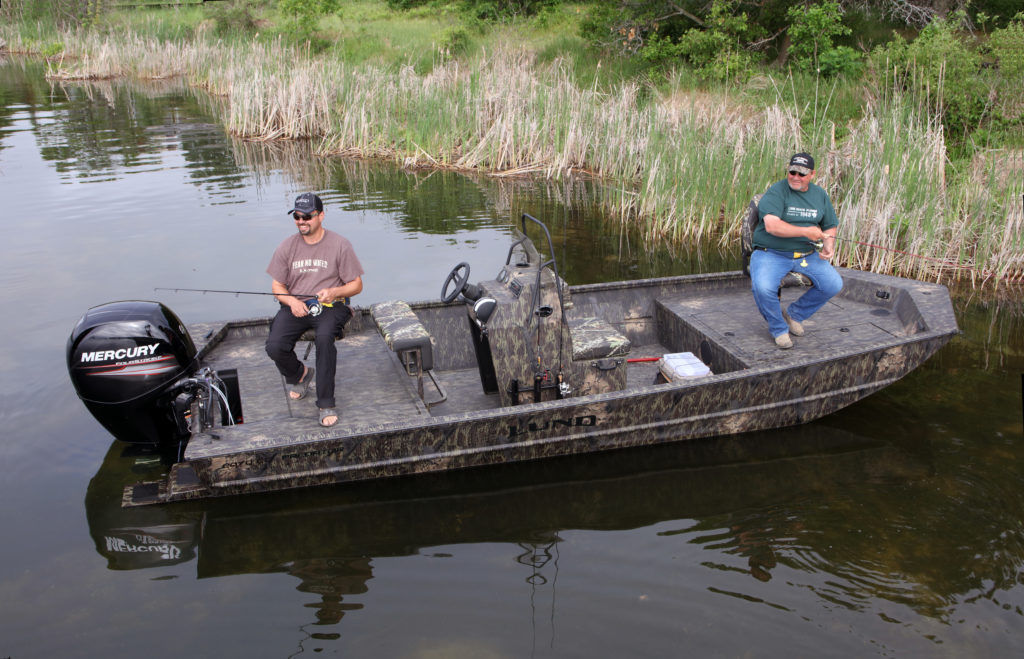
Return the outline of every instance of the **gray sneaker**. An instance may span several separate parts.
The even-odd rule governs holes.
[[[784,349],[789,349],[793,347],[793,343],[788,332],[778,336],[774,338],[775,343],[779,348]]]
[[[783,310],[782,315],[788,326],[791,334],[795,336],[803,336],[805,332],[801,322],[791,319],[787,313]]]

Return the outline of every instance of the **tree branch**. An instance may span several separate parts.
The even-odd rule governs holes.
[[[669,5],[676,10],[676,11],[659,18],[654,19],[655,22],[659,22],[678,15],[682,15],[697,23],[700,27],[705,27],[705,24],[702,20],[674,2],[668,2]]]

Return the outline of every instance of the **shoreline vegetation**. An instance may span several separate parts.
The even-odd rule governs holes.
[[[899,76],[886,74],[851,98],[832,79],[815,80],[812,88],[788,72],[767,69],[737,85],[699,85],[683,66],[659,75],[622,76],[602,72],[602,62],[583,72],[578,57],[551,55],[519,34],[523,25],[514,25],[476,50],[434,47],[427,65],[344,58],[291,43],[283,37],[220,38],[199,13],[187,35],[166,34],[155,27],[170,10],[149,10],[146,25],[122,22],[115,31],[89,28],[59,30],[26,24],[0,26],[0,40],[9,52],[48,56],[48,78],[56,84],[113,78],[156,79],[177,77],[216,96],[226,130],[251,140],[311,140],[320,156],[386,159],[406,168],[441,168],[489,175],[561,178],[581,175],[600,179],[601,205],[652,241],[717,243],[720,248],[734,248],[750,198],[781,177],[786,157],[804,149],[818,158],[818,182],[831,194],[841,218],[837,262],[852,267],[974,287],[998,287],[1024,282],[1024,147],[975,147],[970,154],[954,158],[935,101],[909,91]],[[48,52],[38,36],[46,32],[46,43],[60,43],[59,52]],[[858,111],[836,110],[836,105],[858,103]]]

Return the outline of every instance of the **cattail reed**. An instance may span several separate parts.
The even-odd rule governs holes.
[[[580,173],[601,180],[600,199],[611,214],[636,225],[647,241],[715,241],[724,249],[733,249],[750,198],[781,177],[786,158],[795,151],[810,150],[819,161],[817,182],[830,192],[841,220],[838,262],[855,267],[931,279],[1024,278],[1024,227],[1021,219],[1024,177],[1021,151],[982,153],[962,172],[949,162],[943,129],[933,102],[895,88],[872,94],[861,116],[840,140],[828,112],[834,99],[817,96],[804,105],[785,99],[787,81],[768,80],[777,91],[776,103],[752,108],[728,94],[696,91],[676,77],[657,91],[628,80],[606,88],[579,86],[568,60],[540,64],[529,50],[505,46],[466,61],[439,56],[429,73],[419,75],[411,65],[392,68],[315,56],[277,40],[228,43],[204,37],[167,42],[130,34],[113,39],[82,32],[61,34],[68,56],[50,63],[52,80],[91,80],[125,76],[147,79],[178,77],[217,96],[228,132],[255,140],[312,139],[320,154],[391,159],[402,166],[476,171],[504,177],[529,176],[559,179]],[[17,34],[0,30],[13,51],[20,46]]]

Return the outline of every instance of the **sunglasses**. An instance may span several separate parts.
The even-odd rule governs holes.
[[[293,217],[295,221],[308,221],[312,219],[313,215],[298,212],[294,212]]]
[[[809,174],[805,174],[794,170],[790,170],[788,173],[789,175],[801,177],[801,178],[809,176]]]

